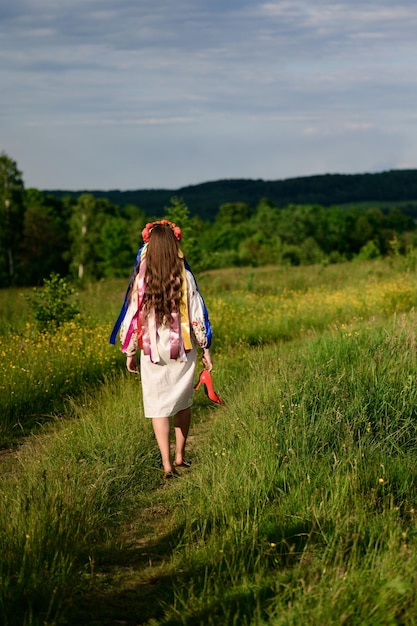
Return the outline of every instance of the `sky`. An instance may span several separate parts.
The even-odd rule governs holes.
[[[26,186],[41,189],[89,190],[173,188],[222,179],[243,178],[273,180],[330,173],[358,173],[417,168],[417,1],[411,0],[179,0],[1,0],[0,7],[0,151],[16,161]]]

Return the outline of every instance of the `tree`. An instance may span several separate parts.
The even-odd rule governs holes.
[[[349,249],[349,246],[346,234],[347,232],[347,215],[345,210],[337,206],[333,206],[326,210],[326,217],[325,228],[317,234],[316,239],[320,246],[326,254],[333,254],[333,258],[337,258],[336,252],[343,256]]]
[[[31,188],[25,191],[25,205],[26,209],[24,214],[23,235],[19,252],[19,261],[23,270],[21,282],[25,284],[37,285],[41,283],[44,278],[54,272],[64,275],[68,273],[68,264],[64,257],[68,254],[68,232],[67,224],[63,215],[63,209],[62,202],[35,189]]]
[[[71,258],[70,265],[73,272],[80,280],[84,278],[95,279],[99,278],[101,274],[100,267],[100,260],[101,230],[105,221],[107,216],[114,216],[116,212],[113,206],[106,199],[96,199],[90,194],[83,194],[78,197],[76,204],[72,208],[72,214],[70,218],[70,235],[71,245],[70,252]]]
[[[250,227],[251,209],[247,204],[240,202],[233,203],[225,203],[220,206],[214,223],[209,226],[207,234],[210,242],[209,248],[211,253],[216,255],[217,259],[215,267],[225,267],[229,265],[236,265],[240,263],[238,251],[241,244],[251,232]]]
[[[105,278],[122,277],[127,275],[132,267],[134,259],[134,253],[130,244],[129,238],[130,226],[126,220],[120,217],[108,217],[105,221],[102,227],[100,235],[100,251],[102,272]]]
[[[325,211],[324,207],[317,205],[289,205],[280,211],[280,219],[277,230],[277,234],[281,237],[282,241],[291,245],[299,246],[303,241],[309,237],[315,238],[317,232],[322,229],[322,224],[325,219]]]
[[[199,248],[195,234],[199,229],[197,228],[198,220],[197,218],[190,218],[190,215],[188,207],[181,198],[175,197],[171,198],[171,205],[165,207],[166,215],[166,219],[175,223],[181,228],[183,237],[180,243],[181,248],[183,251],[187,260],[192,268],[198,269],[199,266],[200,256]]]
[[[7,156],[3,151],[0,155],[0,253],[1,257],[0,266],[0,285],[5,286],[14,284],[16,279],[16,268],[15,263],[16,257],[22,237],[23,231],[24,205],[23,201],[24,191],[24,185],[21,172],[18,170],[16,162]]]
[[[245,222],[251,217],[251,208],[246,203],[240,202],[231,202],[220,205],[215,221],[218,227],[231,228],[239,225],[240,223]]]
[[[53,272],[66,273],[68,268],[63,259],[66,242],[66,235],[48,207],[37,205],[30,205],[25,212],[23,234],[20,257],[24,276],[23,282],[30,285],[41,284],[42,280]]]
[[[262,198],[257,205],[255,212],[251,221],[253,233],[259,232],[267,239],[275,239],[278,235],[278,227],[280,219],[280,211],[268,198]]]

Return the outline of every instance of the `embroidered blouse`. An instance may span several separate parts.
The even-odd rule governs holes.
[[[171,323],[171,358],[179,358],[184,361],[186,360],[186,353],[191,347],[191,341],[203,348],[209,348],[211,343],[211,329],[206,308],[202,297],[198,290],[194,276],[189,269],[185,268],[186,285],[183,286],[186,293],[186,310],[182,310],[175,328]],[[159,358],[156,341],[157,329],[152,315],[147,320],[141,313],[139,304],[140,284],[140,275],[138,274],[135,279],[127,312],[120,328],[120,338],[122,345],[122,350],[128,356],[133,356],[140,347],[149,356],[153,362],[158,362]]]

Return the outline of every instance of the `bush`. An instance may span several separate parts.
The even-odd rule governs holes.
[[[24,296],[31,306],[35,320],[40,331],[51,330],[57,329],[64,323],[73,320],[79,313],[79,306],[78,302],[68,302],[69,298],[77,295],[71,285],[66,279],[55,273],[51,273],[50,278],[44,280],[44,287],[40,290],[33,288],[34,296]]]

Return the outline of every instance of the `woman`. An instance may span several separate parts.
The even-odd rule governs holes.
[[[151,418],[156,439],[160,450],[165,477],[170,478],[177,476],[176,467],[188,467],[184,452],[190,425],[197,351],[197,344],[203,351],[203,363],[210,372],[213,366],[209,348],[211,343],[211,328],[204,302],[198,291],[194,277],[178,244],[182,236],[180,228],[166,219],[146,225],[142,233],[144,244],[138,254],[136,267],[126,299],[127,310],[120,329],[122,349],[126,354],[126,366],[129,371],[137,374],[138,368],[136,353],[141,348],[140,366],[145,418]],[[175,441],[175,457],[172,461],[170,450],[170,418],[174,415]]]

